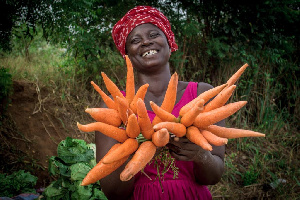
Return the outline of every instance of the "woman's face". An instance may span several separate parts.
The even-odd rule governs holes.
[[[147,70],[145,71],[154,70],[162,66],[164,66],[168,63],[170,56],[170,50],[167,39],[164,33],[156,26],[152,24],[148,23],[144,24],[138,26],[134,28],[128,36],[126,42],[126,47],[127,53],[134,67],[138,70]]]

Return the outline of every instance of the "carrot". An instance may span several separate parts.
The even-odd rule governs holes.
[[[216,125],[210,125],[205,129],[220,137],[231,139],[235,138],[248,137],[265,137],[265,134],[264,134],[257,132],[249,130],[242,129],[232,128],[221,127]]]
[[[131,62],[128,56],[129,55],[125,55],[126,63],[127,67],[127,71],[126,88],[126,98],[129,104],[131,103],[135,95],[135,87],[134,78],[133,67]]]
[[[143,100],[139,98],[137,102],[137,109],[138,119],[138,123],[140,127],[142,135],[147,139],[151,139],[152,135],[153,135],[154,131],[150,118],[149,118],[145,104]]]
[[[135,114],[131,114],[128,118],[128,122],[126,128],[126,132],[128,137],[133,138],[139,137],[138,136],[140,132],[140,128],[138,123],[137,118]]]
[[[180,120],[180,124],[181,123],[187,127],[191,126],[195,120],[198,115],[199,114],[203,111],[204,105],[204,100],[202,99],[200,99],[195,105],[194,107],[190,109],[187,113],[184,114]]]
[[[236,82],[240,77],[248,66],[247,62],[246,64],[245,64],[234,74],[228,79],[227,83],[227,87],[229,87],[234,84],[236,83]]]
[[[115,102],[116,100],[116,96],[118,96],[122,98],[125,98],[119,89],[113,81],[103,72],[101,72],[101,74],[102,76],[107,89],[110,93],[112,96],[114,100]]]
[[[124,164],[129,157],[130,156],[127,156],[115,162],[109,164],[105,164],[100,160],[97,165],[92,168],[88,173],[83,180],[82,179],[81,185],[84,186],[95,183],[96,182],[99,180],[100,180],[110,174],[117,169],[123,164]],[[116,146],[113,146],[109,152],[103,157],[103,159],[111,153],[111,150]],[[120,145],[119,143],[118,145]]]
[[[127,140],[118,147],[111,153],[103,158],[102,161],[105,164],[109,164],[119,160],[130,155],[136,151],[138,147],[138,142],[136,139],[128,138]]]
[[[187,132],[186,137],[192,142],[203,148],[205,150],[212,151],[212,147],[204,137],[201,133],[199,129],[198,128],[194,126],[191,126],[187,128]]]
[[[179,137],[183,137],[186,133],[186,128],[183,124],[174,122],[160,122],[152,127],[155,129],[153,130],[157,131],[163,128],[165,128],[170,132],[174,134],[175,136]]]
[[[103,100],[107,107],[113,109],[117,110],[117,106],[115,104],[114,100],[112,99],[100,89],[100,87],[92,81],[91,82],[91,83],[96,91],[98,92]]]
[[[156,104],[154,102],[150,101],[150,105],[154,113],[163,121],[177,122],[178,124],[179,120],[178,118],[177,118],[171,113],[163,109]]]
[[[99,122],[101,122],[112,125],[118,127],[121,125],[122,121],[117,110],[108,108],[88,108],[84,111],[90,114],[92,118]]]
[[[219,93],[225,88],[227,84],[222,84],[224,85],[221,85],[211,89],[204,92],[199,95],[194,99],[181,108],[179,112],[179,116],[181,116],[181,117],[196,104],[196,102],[203,98],[204,102],[204,103],[208,102],[208,101]]]
[[[120,142],[123,142],[128,138],[125,130],[111,125],[100,122],[96,122],[84,125],[81,124],[77,122],[78,129],[84,132],[89,132],[98,131],[109,137],[110,137]]]
[[[236,87],[236,85],[233,85],[229,87],[224,89],[211,101],[205,105],[203,112],[207,112],[220,107],[226,104],[226,103],[231,96]]]
[[[208,112],[203,112],[198,115],[195,120],[193,124],[194,125],[199,128],[204,129],[208,126],[220,121],[230,116],[236,112],[244,106],[247,102],[248,101],[238,101],[240,102],[236,102],[228,104],[219,108],[217,108]]]
[[[146,141],[142,143],[141,143],[140,147],[137,150],[130,161],[129,161],[125,167],[125,169],[121,172],[120,176],[120,180],[123,181],[128,181],[135,175],[145,167],[147,163],[151,161],[151,160],[154,156],[156,151],[156,146],[150,141]]]
[[[217,136],[209,131],[205,130],[201,130],[201,133],[204,137],[209,143],[214,145],[217,146],[221,146],[227,144],[228,140],[227,138],[222,138]]]
[[[149,86],[149,84],[145,84],[141,86],[136,93],[131,103],[130,102],[130,107],[132,111],[136,114],[137,114],[137,102],[140,97],[143,101],[147,92],[147,90]]]
[[[122,98],[121,98],[118,96],[116,96],[116,101],[118,105],[118,109],[119,115],[125,126],[127,125],[128,117],[129,115],[133,114],[133,112],[129,107],[129,105],[126,99]]]
[[[164,99],[160,107],[170,113],[172,112],[176,101],[177,92],[178,80],[178,74],[175,72],[171,77],[169,81],[169,83],[165,94]],[[153,125],[158,124],[156,123],[163,121],[157,116],[155,116],[152,122]]]
[[[152,142],[153,142],[155,146],[160,147],[162,147],[166,145],[169,141],[170,137],[170,135],[167,129],[163,128],[155,132],[154,133],[152,136]]]

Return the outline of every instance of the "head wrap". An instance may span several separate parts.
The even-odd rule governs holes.
[[[169,46],[172,52],[178,49],[173,32],[172,32],[170,23],[164,14],[158,10],[152,7],[148,6],[137,6],[126,13],[114,26],[112,32],[113,39],[118,49],[125,59],[125,46],[127,37],[129,34],[136,26],[147,23],[150,23],[155,25],[163,31],[168,41]]]

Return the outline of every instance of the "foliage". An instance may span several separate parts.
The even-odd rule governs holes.
[[[20,170],[18,171],[13,173],[9,175],[5,174],[0,174],[0,197],[12,197],[20,194],[21,193],[36,193],[35,189],[34,188],[36,184],[38,178],[37,177],[32,175],[28,172],[23,171],[25,170]]]
[[[10,101],[10,96],[12,92],[12,76],[9,72],[9,70],[8,68],[0,67],[0,99],[1,105],[0,110],[2,114],[6,110],[7,106]]]
[[[95,151],[95,144],[87,144],[84,140],[78,139],[74,139],[67,137],[66,139],[60,142],[57,148],[57,152],[58,156],[52,156],[49,160],[49,171],[50,175],[58,178],[50,184],[44,191],[44,196],[48,199],[56,199],[54,200],[63,199],[106,199],[105,195],[101,190],[99,183],[91,184],[87,186],[81,186],[80,184],[88,172],[96,165],[95,156],[94,149]]]

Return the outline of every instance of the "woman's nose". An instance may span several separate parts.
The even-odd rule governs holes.
[[[147,38],[143,40],[142,45],[145,46],[151,45],[153,42],[149,39]]]

